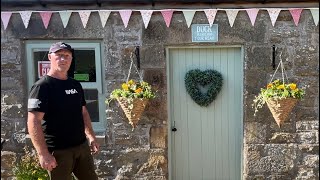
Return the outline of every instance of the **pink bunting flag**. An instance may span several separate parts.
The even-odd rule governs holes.
[[[78,12],[84,28],[86,28],[87,23],[89,19],[91,12],[92,11],[80,11]]]
[[[47,11],[45,12],[39,12],[40,15],[45,28],[46,30],[47,28],[52,15],[52,12]]]
[[[146,29],[148,25],[152,15],[153,11],[154,10],[142,10],[140,11],[145,27]]]
[[[209,23],[210,27],[211,27],[215,19],[215,18],[217,11],[216,9],[208,9],[204,10],[205,13]]]
[[[173,14],[174,11],[172,10],[161,10],[161,13],[165,21],[167,27],[171,26],[170,25],[170,24]]]
[[[290,8],[289,9],[289,10],[293,18],[295,25],[297,26],[301,15],[302,9],[298,8],[300,9]]]
[[[252,26],[254,26],[257,15],[259,11],[259,9],[246,9],[246,11],[250,19]]]
[[[273,8],[271,9],[267,9],[268,12],[272,23],[272,26],[274,26],[277,18],[281,11],[282,10],[277,8]]]
[[[5,31],[7,27],[11,16],[12,14],[12,12],[1,12],[1,19],[3,23],[4,27],[4,29]]]
[[[132,13],[132,10],[120,10],[119,12],[122,20],[126,29],[127,26]]]
[[[19,12],[22,19],[23,23],[25,27],[26,28],[27,28],[32,14],[32,11],[21,11]]]

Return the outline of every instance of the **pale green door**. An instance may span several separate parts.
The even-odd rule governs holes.
[[[170,146],[171,151],[170,156],[170,176],[172,180],[234,180],[241,179],[241,159],[243,130],[242,125],[242,81],[243,77],[242,72],[243,67],[242,62],[241,47],[221,47],[217,48],[168,48],[169,55],[168,59],[169,67],[169,94],[170,103],[169,108],[171,128],[175,125],[176,131],[170,131]],[[214,101],[207,107],[201,107],[194,102],[186,91],[184,80],[186,74],[189,70],[198,68],[201,70],[213,69],[221,73],[223,77],[223,85],[222,89]]]

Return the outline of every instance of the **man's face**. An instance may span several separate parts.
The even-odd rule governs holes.
[[[66,50],[59,50],[59,51],[52,53],[48,54],[48,58],[51,62],[51,69],[53,69],[55,71],[63,72],[67,72],[69,70],[72,60],[72,53],[70,51]]]

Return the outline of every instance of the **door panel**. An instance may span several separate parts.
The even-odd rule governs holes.
[[[170,104],[171,125],[176,127],[177,131],[171,133],[171,154],[172,174],[171,176],[173,180],[230,180],[241,179],[241,160],[242,122],[241,101],[242,71],[241,48],[173,48],[169,50],[169,58]],[[212,69],[216,70],[222,74],[224,80],[222,89],[214,101],[207,107],[201,107],[194,102],[186,91],[184,80],[185,74],[190,70],[199,68],[201,70]]]

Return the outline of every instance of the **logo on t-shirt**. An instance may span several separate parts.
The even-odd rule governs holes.
[[[32,109],[35,108],[40,108],[39,104],[42,102],[38,99],[28,99],[28,108]]]
[[[79,93],[75,90],[77,89],[72,89],[68,90],[65,90],[65,91],[67,95],[72,94]]]

